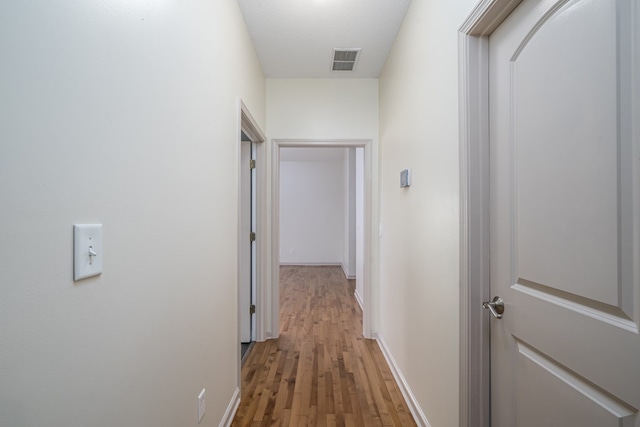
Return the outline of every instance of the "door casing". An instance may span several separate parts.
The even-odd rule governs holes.
[[[459,396],[460,427],[490,427],[490,317],[485,314],[481,302],[490,300],[489,251],[490,247],[489,228],[489,66],[489,36],[522,0],[481,0],[459,29],[459,127],[460,203],[460,304]]]
[[[265,311],[263,308],[265,299],[261,289],[268,279],[265,258],[267,251],[267,238],[259,238],[266,235],[267,221],[265,197],[266,193],[265,148],[266,137],[242,100],[238,97],[237,102],[238,125],[237,130],[237,166],[238,174],[237,178],[238,212],[243,208],[240,183],[242,168],[240,163],[241,159],[241,141],[243,131],[255,145],[256,172],[254,172],[257,184],[254,189],[256,200],[256,227],[255,232],[258,237],[256,241],[256,287],[257,292],[255,296],[256,312],[256,327],[255,332],[257,341],[264,336],[264,322],[260,316]],[[241,346],[240,311],[238,311],[237,326],[237,386],[239,391],[241,383]],[[242,234],[240,224],[238,224],[238,246],[237,251],[238,267],[237,278],[240,277],[240,267],[239,262],[242,258],[239,239],[248,238]],[[240,302],[240,286],[237,286],[237,297]]]
[[[363,308],[363,334],[365,338],[375,338],[378,301],[373,272],[374,235],[373,196],[372,176],[373,172],[373,143],[371,139],[321,140],[295,139],[272,139],[272,187],[271,198],[272,202],[271,211],[271,247],[270,251],[272,255],[271,280],[272,287],[269,293],[271,297],[271,318],[272,338],[277,338],[279,329],[279,246],[280,226],[279,201],[279,181],[280,147],[359,147],[364,148],[364,228],[363,232],[364,241]]]

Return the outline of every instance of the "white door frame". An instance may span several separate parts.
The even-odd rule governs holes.
[[[359,147],[364,148],[364,228],[363,232],[364,242],[363,262],[364,266],[363,289],[363,334],[365,338],[374,338],[374,322],[378,305],[377,294],[372,282],[373,226],[373,193],[372,178],[373,174],[372,139],[319,140],[299,139],[272,139],[272,202],[271,211],[272,215],[271,250],[272,259],[271,280],[271,299],[272,307],[271,312],[272,338],[276,338],[279,334],[279,273],[280,231],[279,195],[280,183],[280,147],[315,147],[344,148]]]
[[[522,0],[481,0],[459,29],[459,83],[460,221],[460,364],[459,372],[460,388],[460,427],[490,427],[490,318],[482,307],[482,302],[490,299],[489,238],[489,72],[489,36]]]
[[[242,133],[243,131],[256,146],[256,178],[257,184],[254,189],[256,196],[256,236],[265,236],[267,228],[266,202],[264,202],[266,195],[266,169],[265,165],[266,153],[265,145],[266,137],[242,100],[238,97],[237,104],[238,121],[237,134],[237,170],[238,218],[243,207],[241,193],[241,147]],[[264,302],[264,295],[261,291],[263,284],[267,282],[266,263],[264,258],[267,253],[267,239],[257,237],[256,242],[256,285],[257,293],[255,297],[256,301],[256,337],[261,337],[264,329],[264,323],[260,316]],[[237,320],[237,368],[238,388],[241,384],[241,361],[240,345],[241,339],[240,316],[240,307],[238,307]],[[237,288],[237,300],[240,301],[240,286],[238,282],[240,275],[240,265],[241,255],[240,240],[248,237],[241,234],[241,223],[238,219],[237,276],[236,284]]]

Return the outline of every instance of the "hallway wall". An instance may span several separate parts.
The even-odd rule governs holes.
[[[267,123],[269,138],[312,139],[323,140],[321,139],[373,138],[377,145],[378,127],[378,79],[267,79]]]
[[[356,277],[356,229],[357,223],[356,212],[358,199],[357,194],[358,190],[356,186],[356,148],[351,148],[345,149],[343,168],[343,172],[345,177],[344,186],[344,237],[342,266],[346,276],[352,279]]]
[[[458,426],[459,312],[459,171],[458,148],[458,59],[457,30],[477,2],[473,0],[412,1],[400,32],[380,78],[380,189],[383,235],[380,242],[380,302],[380,332],[432,427]],[[410,188],[400,189],[400,171],[407,168],[412,169],[412,184]]]
[[[238,96],[245,102],[260,125],[265,130],[265,79],[235,0],[174,2],[164,1],[72,1],[24,0],[0,3],[0,284],[0,426],[197,426],[196,396],[206,386],[206,414],[200,426],[218,426],[238,384],[237,290]],[[104,225],[104,274],[74,283],[72,276],[72,224],[96,222]]]
[[[349,230],[345,228],[345,202],[346,178],[344,168],[344,159],[347,149],[341,148],[306,148],[307,154],[285,154],[289,152],[300,153],[299,148],[283,148],[280,167],[280,265],[310,264],[340,265],[343,260],[344,242],[349,236]]]

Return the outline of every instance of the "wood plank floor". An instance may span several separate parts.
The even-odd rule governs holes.
[[[362,335],[362,312],[354,297],[354,281],[346,280],[340,267],[321,267],[291,266],[281,268],[280,299],[280,335],[278,339],[255,344],[242,367],[242,390],[241,401],[232,426],[416,426],[414,421],[376,341],[364,339]]]

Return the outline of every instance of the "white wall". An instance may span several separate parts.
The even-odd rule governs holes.
[[[343,260],[344,242],[349,239],[345,232],[345,183],[344,158],[347,150],[343,148],[283,148],[280,166],[280,245],[281,251],[280,260],[281,264],[341,264]],[[287,152],[305,150],[304,157],[297,156],[296,160],[287,160],[289,156]],[[322,152],[332,154],[322,156]]]
[[[344,237],[342,266],[346,276],[351,279],[355,279],[356,275],[356,156],[356,148],[352,147],[353,148],[345,149],[345,153],[343,165],[345,178],[344,183]]]
[[[72,1],[26,0],[0,3],[0,56],[3,62],[0,83],[0,373],[0,426],[196,426],[196,395],[206,386],[206,414],[200,426],[218,426],[237,385],[237,169],[239,152],[237,99],[240,95],[264,130],[265,120],[265,80],[235,1]],[[101,277],[72,282],[72,227],[74,223],[104,223],[104,272]]]
[[[377,148],[378,125],[378,79],[267,79],[267,132],[269,138],[318,139],[373,138]]]
[[[356,215],[355,233],[356,235],[356,257],[355,261],[356,269],[356,283],[355,296],[362,307],[364,294],[363,282],[364,272],[364,182],[364,148],[356,148],[355,153],[355,176],[356,182],[355,191],[356,207],[355,205]],[[374,232],[373,236],[377,236]]]
[[[431,425],[435,427],[458,426],[459,254],[459,174],[458,151],[458,69],[457,30],[477,0],[413,1],[380,79],[380,158],[381,212],[383,235],[380,244],[380,334],[388,346]],[[406,190],[399,187],[399,173],[406,168],[412,168],[412,186]]]

